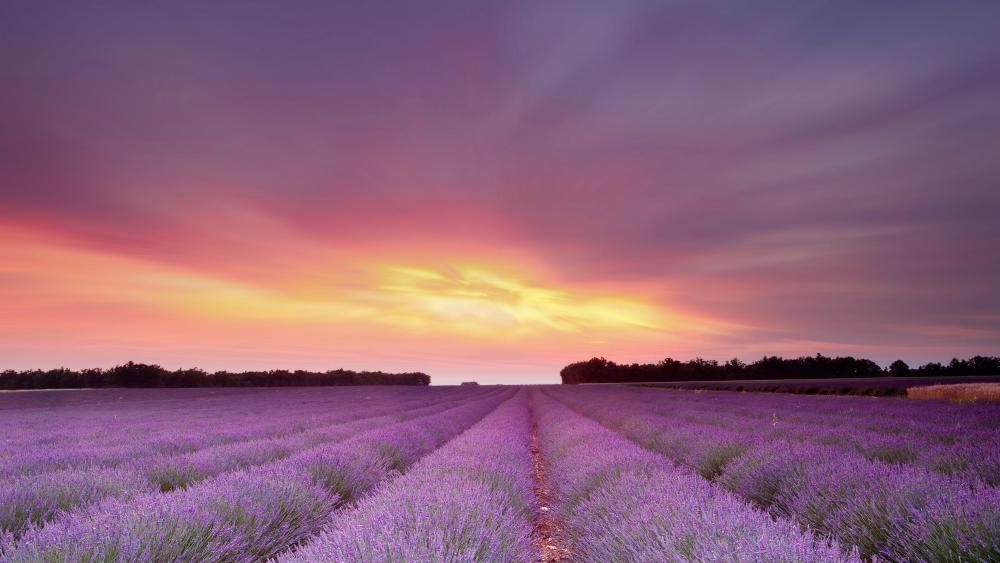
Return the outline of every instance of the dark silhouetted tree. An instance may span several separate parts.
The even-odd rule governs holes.
[[[901,360],[896,360],[889,366],[888,371],[891,376],[901,377],[910,375],[910,368],[908,364]]]
[[[736,358],[720,365],[717,361],[698,358],[684,363],[669,357],[655,364],[617,364],[602,357],[571,364],[563,368],[560,373],[563,384],[588,383],[671,382],[690,380],[695,381],[717,381],[747,379],[769,379],[776,380],[801,378],[806,379],[867,378],[890,375],[951,376],[974,375],[1000,375],[1000,357],[977,356],[967,360],[954,359],[946,366],[939,363],[929,363],[913,371],[901,359],[894,362],[887,371],[870,359],[847,357],[831,357],[818,354],[788,359],[769,355],[747,365]]]
[[[278,370],[234,372],[218,371],[210,374],[198,368],[169,371],[157,365],[129,362],[108,370],[90,369],[75,371],[64,368],[45,371],[41,370],[29,370],[21,371],[7,370],[0,372],[0,389],[100,388],[105,387],[234,387],[372,385],[430,385],[430,375],[418,372],[407,373],[359,372],[347,370],[334,370],[319,372]]]

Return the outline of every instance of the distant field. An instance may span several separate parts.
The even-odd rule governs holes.
[[[759,392],[775,392],[805,394],[825,394],[887,396],[906,396],[908,388],[934,385],[964,383],[987,383],[1000,382],[1000,375],[995,376],[941,377],[898,377],[823,379],[750,380],[714,381],[654,382],[631,383],[627,385],[669,388]]]
[[[908,398],[919,399],[939,399],[957,402],[1000,401],[1000,383],[968,383],[966,384],[956,384],[934,385],[909,388],[907,394]]]
[[[237,561],[241,562],[394,561],[857,561],[862,558],[892,561],[1000,560],[1000,405],[847,397],[654,389],[608,385],[516,387],[331,387],[248,389],[172,389],[18,393],[0,395],[0,561]]]

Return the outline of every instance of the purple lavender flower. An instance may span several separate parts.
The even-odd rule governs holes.
[[[527,561],[533,559],[531,535],[534,504],[530,447],[530,420],[525,392],[521,392],[469,430],[419,462],[407,473],[363,500],[355,508],[337,514],[321,536],[280,560],[299,562],[326,561]]]

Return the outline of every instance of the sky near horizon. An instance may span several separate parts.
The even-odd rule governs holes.
[[[164,367],[423,370],[437,382],[555,382],[561,366],[600,354],[620,362],[834,353],[919,363],[1000,351],[1000,3],[963,1],[565,2],[15,2],[0,4],[0,368],[111,366],[129,360],[161,363]]]

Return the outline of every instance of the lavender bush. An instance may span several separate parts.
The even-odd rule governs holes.
[[[781,519],[776,520],[697,476],[676,467],[662,457],[643,449],[598,424],[539,394],[537,398],[539,433],[543,454],[551,467],[561,515],[571,537],[574,553],[583,561],[830,561],[856,559],[852,553],[844,553],[802,530],[793,522]]]
[[[545,472],[551,482],[554,522],[563,528],[574,561],[814,561],[866,559],[892,561],[1000,561],[1000,407],[883,399],[673,391],[599,386],[519,391],[500,388],[379,388],[251,390],[112,390],[61,395],[0,403],[0,561],[530,561],[538,557],[531,535],[539,511],[532,455],[532,423],[536,424]]]
[[[394,389],[377,394],[367,391],[362,396],[355,390],[332,389],[303,396],[300,390],[277,390],[270,394],[226,395],[219,399],[202,399],[186,396],[184,401],[162,400],[139,400],[134,395],[154,397],[165,390],[143,391],[130,390],[125,394],[134,399],[121,405],[90,405],[90,411],[81,404],[53,418],[45,409],[14,409],[0,412],[0,420],[9,436],[0,446],[0,475],[15,476],[65,469],[100,466],[111,467],[149,457],[178,455],[216,446],[244,441],[284,437],[310,429],[376,415],[389,415],[403,411],[409,407],[448,402],[454,404],[474,395],[468,392],[429,392]],[[350,405],[347,409],[331,409],[331,404]]]
[[[106,469],[84,470],[71,469],[38,476],[28,476],[10,481],[0,490],[0,529],[14,536],[20,535],[28,526],[44,523],[61,511],[65,511],[110,497],[126,497],[154,491],[154,486],[135,470],[120,468]]]
[[[553,394],[570,405],[634,441],[696,471],[780,517],[789,517],[822,535],[834,537],[846,548],[858,547],[862,556],[898,561],[975,560],[998,556],[996,537],[1000,537],[1000,493],[978,479],[956,479],[910,465],[871,460],[850,449],[779,438],[753,428],[736,431],[667,413],[661,404],[651,407],[621,399],[632,392],[612,390],[601,396],[588,391],[581,393],[561,390]],[[955,500],[976,498],[976,504]]]
[[[459,406],[386,427],[391,431],[376,430],[358,435],[342,444],[312,448],[297,456],[251,470],[226,473],[185,490],[141,495],[127,500],[113,499],[63,515],[45,526],[27,531],[15,545],[7,545],[8,557],[15,561],[48,560],[160,560],[183,561],[216,560],[258,560],[272,556],[319,531],[333,509],[350,496],[362,494],[380,481],[396,475],[390,460],[383,452],[391,449],[406,450],[411,460],[426,454],[479,419],[511,394],[489,393],[482,398],[463,401]],[[420,432],[429,438],[417,445],[404,442]],[[345,480],[353,486],[343,487]]]
[[[405,475],[362,501],[353,509],[337,514],[322,535],[304,547],[280,560],[290,562],[343,561],[531,561],[534,556],[531,550],[531,521],[534,511],[530,446],[530,422],[526,392],[522,392],[462,435],[419,462]]]
[[[440,412],[462,404],[474,396],[463,399],[443,401],[373,418],[363,418],[347,409],[338,416],[353,421],[286,434],[280,438],[231,443],[205,448],[192,453],[139,459],[121,466],[108,468],[92,467],[21,476],[11,480],[10,485],[0,491],[0,530],[11,532],[17,538],[29,524],[42,524],[60,511],[66,511],[107,498],[127,498],[156,488],[166,491],[189,485],[215,475],[276,461],[298,451],[323,444],[341,441],[365,431],[387,426],[399,420],[406,420]],[[383,410],[369,403],[360,412],[376,414]],[[398,403],[393,398],[392,402],[404,408],[412,403]]]
[[[990,485],[1000,485],[1000,408],[991,404],[961,405],[933,401],[925,403],[857,397],[828,397],[755,393],[661,391],[657,393],[631,388],[614,388],[601,401],[613,398],[635,407],[640,412],[684,420],[689,428],[700,425],[738,432],[751,432],[757,435],[831,446],[856,453],[875,461],[914,465],[946,475],[981,480]],[[594,395],[591,390],[580,395]]]
[[[173,494],[148,494],[123,502],[116,500],[95,505],[25,535],[8,556],[12,562],[45,561],[259,561],[275,555],[283,549],[311,535],[337,503],[337,496],[314,484],[304,472],[283,466],[225,475],[194,489]]]

